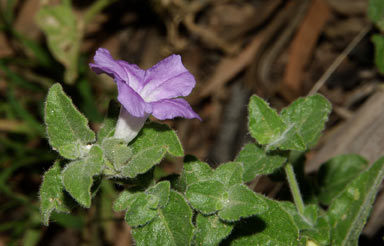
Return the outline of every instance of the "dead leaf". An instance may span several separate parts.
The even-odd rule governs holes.
[[[308,10],[296,35],[293,40],[289,49],[290,51],[288,62],[283,79],[283,86],[285,90],[281,90],[285,92],[290,91],[289,95],[285,95],[289,98],[293,98],[299,95],[303,84],[301,84],[304,67],[309,61],[315,47],[317,41],[330,15],[330,9],[324,0],[314,0]]]

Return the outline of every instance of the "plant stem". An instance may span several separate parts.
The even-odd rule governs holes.
[[[284,168],[287,178],[289,185],[294,201],[294,202],[299,213],[299,214],[304,215],[304,204],[297,181],[295,175],[292,164],[288,162],[285,166]]]

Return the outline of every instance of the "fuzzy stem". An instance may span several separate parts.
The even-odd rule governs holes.
[[[135,138],[139,131],[140,131],[149,115],[145,115],[144,117],[136,117],[132,116],[129,112],[125,110],[123,106],[121,106],[119,117],[116,126],[114,136],[116,138],[122,139],[126,141],[128,143]]]
[[[287,178],[289,185],[294,201],[294,202],[299,213],[299,214],[304,215],[304,204],[300,191],[294,172],[292,164],[288,162],[285,166],[284,168]]]

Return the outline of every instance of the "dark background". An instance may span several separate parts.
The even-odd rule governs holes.
[[[366,125],[379,119],[370,116],[373,106],[362,107],[368,102],[373,104],[378,116],[384,109],[381,96],[383,77],[374,66],[374,50],[370,36],[377,31],[366,17],[368,0],[298,0],[294,1],[274,0],[195,0],[111,1],[86,27],[81,45],[77,80],[70,84],[64,82],[65,67],[49,53],[45,37],[36,23],[36,14],[42,3],[36,0],[1,1],[1,5],[0,58],[0,245],[131,245],[128,226],[123,222],[121,214],[112,214],[103,202],[114,196],[116,191],[105,188],[95,206],[88,210],[75,207],[73,216],[56,217],[48,229],[40,225],[38,206],[38,191],[43,173],[50,167],[57,155],[48,145],[43,124],[44,99],[48,89],[54,82],[60,82],[78,107],[89,119],[94,130],[99,128],[110,100],[117,96],[114,81],[106,76],[96,76],[87,67],[98,47],[108,48],[114,57],[148,68],[172,53],[180,54],[185,65],[196,78],[196,88],[187,99],[204,121],[180,119],[165,122],[177,131],[186,153],[194,155],[214,166],[233,159],[245,142],[250,141],[247,131],[247,104],[250,96],[255,93],[264,98],[275,108],[281,109],[297,98],[315,90],[328,98],[334,107],[323,138],[315,148],[307,154],[307,171],[315,171],[320,163],[335,153],[320,151],[331,143],[344,143],[337,153],[347,153],[354,139],[345,140],[339,136],[351,134],[374,136],[379,139],[373,148],[360,152],[365,143],[357,143],[356,151],[368,158],[377,159],[384,146],[381,130],[364,133],[355,115],[366,117]],[[375,218],[368,223],[360,245],[373,245],[382,243],[384,197],[380,191],[374,210]],[[274,198],[286,184],[264,177],[253,184],[255,190]],[[80,20],[95,1],[72,1],[74,14]],[[180,173],[182,166],[181,160],[166,160],[161,166],[165,173]],[[31,50],[31,42],[48,55],[49,61],[45,66]],[[336,138],[333,133],[340,129],[346,131]],[[101,215],[95,211],[105,207]],[[327,74],[329,67],[336,68]],[[60,1],[47,1],[53,4]]]

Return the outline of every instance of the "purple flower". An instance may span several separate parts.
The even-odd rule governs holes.
[[[95,63],[89,66],[98,74],[105,73],[112,77],[117,84],[118,92],[118,101],[123,105],[119,120],[123,117],[125,123],[136,132],[140,130],[147,117],[151,114],[155,117],[161,120],[170,119],[177,117],[201,119],[192,109],[188,102],[182,98],[190,94],[196,83],[193,75],[183,66],[180,55],[172,55],[164,59],[146,71],[141,69],[136,65],[120,60],[114,60],[107,49],[99,48],[96,52],[94,59]],[[119,130],[119,122],[115,131],[115,137],[121,136],[123,129]],[[133,137],[121,137],[127,139]]]

